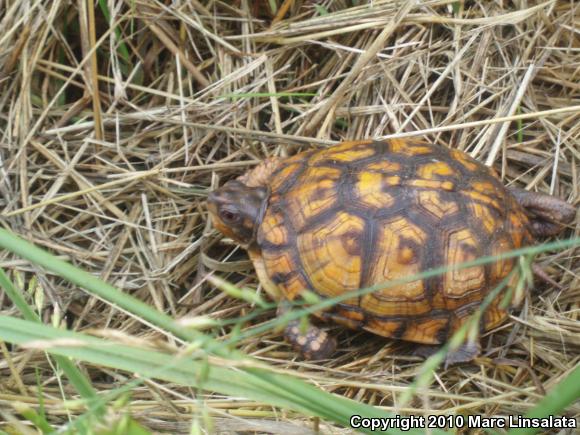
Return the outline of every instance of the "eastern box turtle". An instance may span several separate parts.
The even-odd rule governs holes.
[[[346,142],[324,149],[310,150],[285,159],[272,158],[210,194],[208,204],[215,228],[247,248],[263,288],[277,300],[295,300],[306,289],[324,297],[334,297],[343,293],[410,276],[432,268],[447,266],[502,253],[531,244],[536,236],[555,234],[575,218],[576,208],[552,196],[504,187],[493,171],[462,152],[423,142],[393,139],[386,141],[366,141]],[[517,259],[511,258],[473,267],[451,270],[441,275],[384,288],[369,294],[350,298],[317,315],[356,328],[361,328],[379,335],[433,346],[443,344],[480,305],[485,296],[515,268]],[[286,326],[286,338],[308,358],[326,358],[334,349],[335,341],[313,325],[302,333],[296,320]],[[501,293],[489,306],[480,320],[480,332],[495,327],[507,318],[507,310],[500,308]],[[480,353],[479,343],[470,342],[447,355],[447,364],[471,360]],[[515,271],[506,286],[513,288],[520,277]]]

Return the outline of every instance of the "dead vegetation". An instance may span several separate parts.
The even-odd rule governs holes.
[[[267,1],[109,1],[108,16],[89,2],[0,0],[0,204],[2,225],[174,317],[209,316],[216,319],[233,319],[252,310],[250,304],[228,297],[205,282],[208,275],[217,274],[240,286],[257,287],[256,276],[244,252],[209,228],[204,202],[207,192],[268,156],[293,154],[299,150],[345,140],[424,131],[432,142],[466,151],[499,171],[505,183],[554,194],[577,206],[580,201],[580,63],[579,4],[572,1],[453,1],[425,0],[418,2],[323,0],[273,1],[287,13],[272,12]],[[333,327],[341,341],[336,358],[319,364],[301,361],[274,331],[238,343],[241,350],[311,381],[326,390],[387,409],[412,414],[450,413],[504,415],[526,411],[579,363],[580,265],[577,248],[541,255],[540,264],[565,288],[564,292],[540,283],[511,321],[483,339],[484,354],[475,364],[439,371],[433,384],[405,409],[398,409],[397,398],[416,376],[420,361],[409,355],[410,345]],[[154,431],[187,432],[192,411],[203,409],[216,417],[216,429],[290,433],[290,424],[304,425],[304,417],[276,410],[266,404],[213,395],[195,396],[189,389],[149,381],[133,392],[132,414]],[[17,258],[2,253],[0,264],[30,295],[46,322],[55,317],[75,330],[110,328],[146,340],[160,336],[136,319]],[[57,425],[68,420],[55,375],[44,356],[2,347],[0,405],[5,417],[21,418],[9,405],[13,400],[37,404],[35,367],[39,367],[49,419]],[[87,365],[86,369],[98,390],[105,391],[128,379],[126,374]],[[0,291],[0,313],[18,314]],[[579,220],[562,237],[579,236]],[[580,415],[578,403],[567,410],[570,417]],[[230,326],[216,329],[217,336],[227,337]],[[343,431],[321,424],[323,431]],[[34,274],[39,284],[29,289]]]

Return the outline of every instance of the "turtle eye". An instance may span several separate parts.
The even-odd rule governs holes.
[[[233,211],[225,209],[224,209],[220,211],[220,217],[224,222],[229,223],[236,223],[239,219],[239,214]]]

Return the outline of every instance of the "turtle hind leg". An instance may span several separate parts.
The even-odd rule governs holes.
[[[570,223],[574,220],[576,213],[576,208],[559,198],[549,195],[536,192],[527,191],[523,189],[511,187],[509,190],[518,203],[522,206],[530,219],[532,232],[537,236],[551,236],[556,235],[561,232],[565,225]]]
[[[458,348],[454,350],[450,350],[446,355],[444,365],[445,369],[453,365],[470,362],[481,353],[481,347],[479,341],[473,342],[467,341]],[[413,352],[413,356],[418,356],[426,359],[436,353],[441,349],[441,346],[435,345],[421,344],[416,347]]]
[[[425,359],[426,359],[438,352],[441,348],[441,345],[419,344],[413,349],[412,355],[415,356]]]
[[[479,341],[469,341],[469,340],[461,344],[459,348],[449,351],[446,356],[445,363],[445,369],[452,365],[470,362],[481,354],[481,346]]]
[[[304,358],[310,360],[326,359],[334,353],[337,344],[336,339],[317,327],[309,324],[305,331],[302,330],[299,320],[294,320],[289,322],[285,329],[284,334],[286,339],[295,349],[299,351]]]

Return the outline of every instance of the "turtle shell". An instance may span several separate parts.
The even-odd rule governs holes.
[[[422,142],[392,140],[347,142],[326,149],[303,152],[285,160],[271,176],[269,201],[257,233],[257,243],[267,276],[288,300],[295,300],[306,289],[326,298],[417,274],[428,269],[456,264],[522,247],[532,241],[528,219],[523,209],[501,183],[493,171],[462,152]],[[354,328],[362,328],[379,335],[428,344],[442,343],[478,308],[485,296],[515,268],[515,259],[502,259],[493,263],[448,271],[441,275],[383,288],[371,293],[344,300],[319,316],[328,317]],[[497,296],[481,318],[481,331],[493,328],[505,319],[507,312],[499,306],[503,296]],[[513,273],[507,287],[514,287],[519,274]]]

